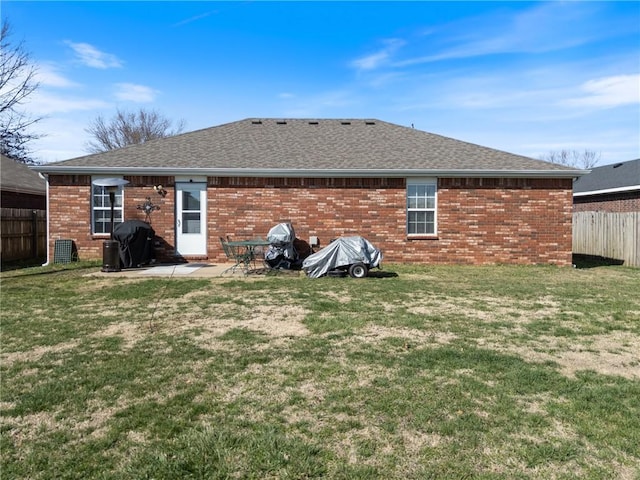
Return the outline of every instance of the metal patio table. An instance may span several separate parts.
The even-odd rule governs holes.
[[[256,249],[259,247],[263,247],[271,245],[267,240],[261,239],[248,239],[250,240],[227,241],[226,244],[229,247],[235,249],[245,249],[244,255],[238,255],[237,258],[249,258],[249,260],[255,267]],[[249,272],[248,265],[249,262],[245,262],[244,268],[245,274]],[[234,269],[238,267],[240,262],[238,262],[234,267]]]

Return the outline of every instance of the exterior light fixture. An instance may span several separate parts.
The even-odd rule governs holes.
[[[123,187],[130,182],[120,178],[101,178],[93,181],[93,185],[103,187],[109,193],[110,209],[110,239],[103,242],[103,263],[102,272],[115,272],[120,271],[119,242],[114,240],[113,234],[114,226],[114,214],[115,194],[119,187]]]
[[[154,186],[153,187],[154,191],[155,191],[161,196],[164,198],[167,194],[167,190],[161,185],[156,185]]]

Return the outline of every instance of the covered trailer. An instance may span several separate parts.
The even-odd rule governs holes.
[[[364,238],[359,236],[337,238],[326,247],[319,251],[309,256],[303,261],[302,268],[309,277],[316,278],[338,271],[346,273],[355,278],[362,278],[367,276],[369,269],[379,267],[383,257],[382,252]]]

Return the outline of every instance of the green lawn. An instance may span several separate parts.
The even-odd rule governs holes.
[[[98,268],[76,265],[74,269],[36,268],[2,273],[0,278],[2,323],[1,341],[2,479],[118,479],[329,478],[334,479],[487,478],[547,478],[640,479],[640,269],[605,267],[579,269],[546,267],[427,267],[387,266],[380,276],[358,280],[347,278],[310,279],[289,275],[236,279],[140,278],[89,275]]]

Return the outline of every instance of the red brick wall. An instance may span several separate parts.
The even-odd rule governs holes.
[[[570,266],[572,253],[572,190],[571,180],[553,179],[499,179],[439,179],[438,198],[438,240],[422,247],[428,254],[429,262],[438,263],[439,259],[455,263],[517,263],[521,264],[546,263]],[[418,245],[414,255],[422,254]]]
[[[208,259],[222,262],[224,258],[218,236],[238,238],[265,237],[271,227],[282,221],[292,221],[298,238],[307,241],[311,235],[319,237],[322,248],[333,238],[346,235],[363,235],[384,252],[386,262],[453,263],[518,263],[522,264],[543,263],[566,265],[571,263],[572,188],[571,179],[474,179],[440,178],[438,182],[438,234],[434,237],[413,238],[406,235],[405,179],[280,179],[210,177],[208,183]],[[50,249],[57,238],[73,238],[76,242],[81,258],[101,258],[103,237],[90,236],[90,177],[58,177],[50,176]],[[124,177],[132,182],[125,190],[125,219],[144,219],[144,214],[135,208],[148,196],[162,209],[152,214],[151,220],[162,247],[157,253],[160,259],[171,259],[174,249],[174,178],[140,177]],[[151,189],[161,183],[168,191],[164,199]]]
[[[108,235],[91,235],[91,177],[84,175],[49,175],[49,240],[50,258],[53,258],[53,250],[56,239],[72,239],[76,243],[80,259],[102,259],[102,245],[104,240],[108,239]],[[158,257],[168,259],[174,256],[174,222],[175,194],[172,186],[165,186],[174,182],[172,177],[125,177],[130,183],[124,190],[124,220],[134,219],[145,220],[145,213],[137,208],[149,197],[154,205],[158,205],[161,209],[151,214],[151,225],[156,234],[158,245],[155,250]],[[163,197],[153,190],[153,185],[164,185],[167,191],[167,195]]]
[[[619,213],[640,211],[640,192],[636,191],[634,192],[623,192],[611,194],[574,197],[574,212],[592,211],[613,212]]]

